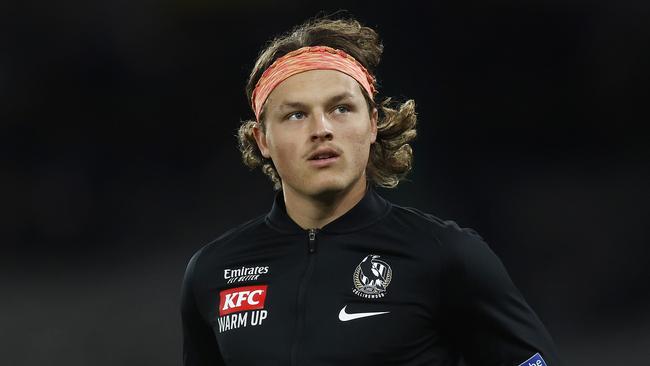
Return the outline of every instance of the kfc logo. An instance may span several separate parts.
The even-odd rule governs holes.
[[[237,312],[250,310],[263,309],[264,307],[267,290],[268,285],[259,285],[255,286],[247,286],[228,289],[220,292],[219,315],[221,316]]]

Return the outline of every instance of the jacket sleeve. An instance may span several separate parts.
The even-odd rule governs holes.
[[[194,291],[194,270],[200,251],[191,258],[187,267],[183,281],[181,295],[181,310],[183,341],[183,348],[182,350],[184,366],[223,366],[225,364],[221,356],[216,338],[210,325],[204,319],[199,310]]]
[[[442,304],[449,307],[449,329],[467,365],[474,366],[519,366],[538,365],[557,366],[561,365],[553,340],[536,314],[527,303],[512,281],[500,260],[476,232],[470,229],[462,229],[458,238],[444,245],[448,248],[446,262],[447,268],[443,273],[445,286]],[[538,363],[539,358],[544,361]]]

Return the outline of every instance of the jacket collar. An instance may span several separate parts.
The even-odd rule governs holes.
[[[377,221],[386,215],[390,209],[391,204],[377,193],[370,184],[367,184],[364,196],[358,203],[345,213],[319,230],[320,232],[336,234],[356,231],[366,227]],[[272,228],[276,230],[288,233],[303,233],[307,230],[301,228],[298,224],[293,221],[287,213],[282,191],[279,191],[276,195],[271,210],[266,217],[266,223]]]

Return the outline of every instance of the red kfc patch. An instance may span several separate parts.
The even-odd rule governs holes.
[[[259,309],[263,310],[267,291],[267,285],[259,285],[255,286],[244,286],[220,291],[219,315],[221,316],[236,312]]]

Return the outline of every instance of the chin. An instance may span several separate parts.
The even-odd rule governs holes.
[[[325,198],[330,197],[334,197],[351,189],[364,173],[362,171],[358,176],[350,172],[322,171],[318,174],[308,173],[309,179],[295,179],[297,175],[286,177],[289,179],[284,181],[286,186],[290,186],[292,190],[305,196],[318,197]]]
[[[315,181],[309,182],[305,188],[305,192],[310,195],[315,196],[325,196],[339,193],[346,190],[350,186],[351,182],[348,182],[340,177],[332,177],[325,179],[319,179]]]
[[[283,188],[290,190],[305,196],[317,196],[325,194],[329,194],[339,192],[345,190],[346,186],[344,179],[337,176],[328,174],[327,176],[323,175],[319,176],[312,176],[307,179],[301,179],[294,176],[280,178],[283,183]]]
[[[312,191],[314,195],[328,194],[332,194],[344,191],[347,187],[347,185],[341,182],[326,182],[328,183],[323,183],[315,185]]]

